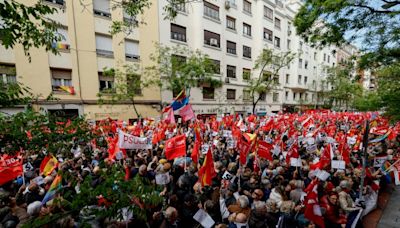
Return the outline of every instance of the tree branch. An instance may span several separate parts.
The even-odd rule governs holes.
[[[360,4],[350,4],[350,6],[362,8],[368,9],[371,13],[379,13],[383,14],[396,13],[396,14],[400,13],[400,11],[396,11],[384,10],[379,10],[375,9],[372,7],[366,5]]]

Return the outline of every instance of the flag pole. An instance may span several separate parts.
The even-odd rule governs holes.
[[[366,163],[367,151],[368,143],[369,125],[369,120],[366,120],[366,124],[365,129],[363,140],[363,148],[362,161],[362,165],[363,165],[361,178],[360,185],[360,195],[359,199],[362,201],[364,201],[364,197],[363,193],[365,177],[366,173]]]

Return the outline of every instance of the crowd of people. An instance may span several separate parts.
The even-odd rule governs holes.
[[[62,217],[42,223],[44,227],[80,227],[84,224],[94,227],[231,227],[243,228],[274,227],[360,227],[362,217],[375,207],[378,190],[395,179],[400,140],[398,125],[392,125],[384,118],[375,113],[351,113],[313,112],[302,114],[282,114],[266,117],[230,115],[174,124],[147,119],[130,126],[123,122],[115,122],[116,129],[102,129],[103,134],[98,137],[109,144],[102,145],[89,142],[75,141],[69,155],[53,154],[57,164],[49,173],[43,173],[43,160],[50,155],[43,152],[24,154],[24,173],[19,177],[0,186],[0,227],[20,227],[37,218],[43,218],[69,209],[56,202],[57,197],[70,202],[82,192],[82,181],[90,176],[90,188],[95,188],[105,181],[101,174],[104,170],[119,169],[125,173],[125,181],[136,180],[143,186],[153,187],[162,200],[150,206],[137,203],[138,207],[145,212],[146,220],[121,209],[123,216],[91,217],[84,210],[91,207],[101,208],[116,202],[107,202],[107,193],[97,197],[98,201],[89,203],[78,213],[64,213]],[[152,143],[152,149],[134,150],[123,150],[115,139],[119,130],[143,138],[147,136]],[[185,135],[185,155],[168,160],[165,151],[168,140],[180,135]],[[73,182],[62,179],[54,197],[44,200],[53,189],[56,177],[66,173],[79,181]],[[371,142],[366,147],[366,169],[363,169],[363,139],[367,119],[371,128],[368,135]],[[267,146],[261,152],[261,141]],[[212,170],[207,169],[211,158]],[[121,157],[118,150],[124,151]]]

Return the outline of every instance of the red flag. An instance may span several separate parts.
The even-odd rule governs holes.
[[[177,123],[175,121],[174,112],[172,108],[169,108],[167,111],[167,115],[164,120],[165,122],[165,123],[169,124],[173,124]]]
[[[166,141],[165,150],[165,155],[168,161],[169,160],[173,160],[173,159],[178,157],[185,156],[186,154],[186,135],[184,134],[177,136],[170,139]]]
[[[298,144],[296,143],[293,144],[295,145],[292,145],[288,152],[286,156],[286,163],[290,164],[290,158],[299,158],[298,148]]]
[[[238,147],[240,154],[240,160],[241,164],[245,164],[246,162],[246,158],[250,150],[251,144],[242,138],[241,138],[238,143]]]
[[[200,150],[201,144],[201,138],[200,131],[199,127],[195,127],[194,129],[195,135],[195,142],[193,150],[191,156],[193,162],[197,164],[198,162]]]
[[[179,114],[180,114],[184,122],[186,122],[187,121],[195,118],[195,115],[192,108],[190,104],[187,104],[187,105],[183,107],[183,108],[179,110]]]
[[[202,186],[211,186],[212,182],[212,178],[216,176],[213,159],[211,151],[211,149],[209,149],[205,158],[203,165],[200,169],[198,174],[199,178],[200,183],[201,181]]]
[[[23,171],[23,162],[19,155],[10,155],[4,154],[0,159],[0,186],[16,178],[21,175],[22,175]]]
[[[264,141],[259,141],[258,144],[258,148],[257,152],[258,156],[266,159],[270,161],[274,160],[273,159],[270,151],[273,149],[273,145],[268,143]]]
[[[317,225],[322,228],[325,228],[324,218],[322,216],[321,210],[318,201],[317,188],[317,184],[314,183],[313,185],[308,187],[313,187],[313,189],[309,192],[308,192],[306,197],[305,198],[305,210],[304,214],[305,218],[306,218],[313,222]]]

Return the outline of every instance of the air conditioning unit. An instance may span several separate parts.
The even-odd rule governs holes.
[[[230,83],[230,82],[229,78],[225,78],[225,83]]]
[[[229,1],[225,1],[225,7],[227,10],[230,9],[231,5],[231,2]]]
[[[210,41],[210,45],[213,46],[218,47],[218,40],[217,39],[211,38]]]

